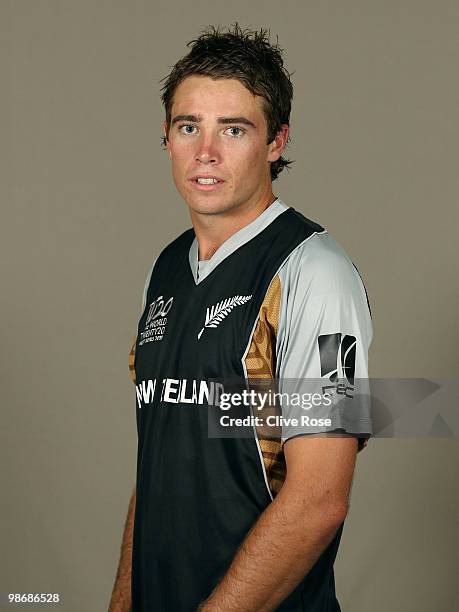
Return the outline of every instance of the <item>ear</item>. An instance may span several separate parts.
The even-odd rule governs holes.
[[[286,124],[282,124],[273,141],[269,144],[267,161],[272,162],[277,161],[280,157],[286,145],[289,134],[289,126]]]
[[[164,120],[163,125],[163,134],[166,140],[165,142],[167,150],[169,154],[169,156],[172,160],[172,155],[170,147],[170,145],[168,137],[168,125],[166,120]]]

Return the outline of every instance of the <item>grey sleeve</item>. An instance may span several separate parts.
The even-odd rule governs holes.
[[[278,332],[276,344],[278,389],[282,396],[282,441],[298,435],[342,430],[352,434],[371,434],[370,406],[368,372],[368,352],[373,336],[372,322],[364,285],[351,260],[329,234],[314,235],[295,249],[280,269],[281,297]]]
[[[142,299],[141,314],[144,310],[146,305],[146,301],[148,289],[154,267],[158,258],[155,258],[155,259],[147,275],[144,286],[143,290]]]

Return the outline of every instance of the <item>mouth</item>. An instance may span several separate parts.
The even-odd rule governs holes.
[[[199,191],[214,191],[220,189],[225,182],[225,181],[215,176],[198,175],[188,179],[192,186]]]

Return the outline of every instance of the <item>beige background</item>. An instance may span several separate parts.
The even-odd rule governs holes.
[[[0,592],[59,592],[69,612],[106,610],[115,572],[123,523],[135,475],[136,436],[134,395],[126,360],[139,313],[142,287],[149,268],[158,251],[190,224],[187,210],[173,186],[167,155],[160,149],[162,110],[159,98],[159,81],[186,50],[184,45],[208,24],[228,25],[237,18],[243,26],[269,27],[279,38],[295,87],[290,156],[298,161],[273,185],[277,196],[326,227],[348,252],[364,278],[372,303],[375,333],[370,359],[372,376],[457,378],[458,348],[458,172],[458,5],[455,1],[237,2],[210,1],[0,0],[1,55],[1,329],[2,491]],[[457,607],[458,440],[375,440],[358,458],[351,505],[336,566],[337,589],[344,612],[449,612]]]

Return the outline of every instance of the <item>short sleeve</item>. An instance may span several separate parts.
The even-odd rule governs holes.
[[[281,297],[278,334],[276,344],[278,390],[283,398],[282,405],[283,424],[282,431],[283,442],[296,435],[341,431],[359,437],[359,451],[363,448],[371,434],[371,412],[368,373],[368,353],[373,335],[371,312],[366,290],[357,269],[347,255],[329,234],[313,236],[298,247],[280,269]]]
[[[146,304],[147,294],[153,270],[157,260],[157,258],[156,258],[153,263],[147,275],[144,285],[142,296],[142,301],[141,312],[143,312],[145,308]]]
[[[136,383],[135,364],[135,351],[137,339],[137,334],[135,334],[132,341],[128,358],[128,362],[130,377],[134,384]],[[148,290],[154,266],[158,258],[156,258],[148,273],[143,287],[141,307],[140,315],[141,317],[145,309]]]

